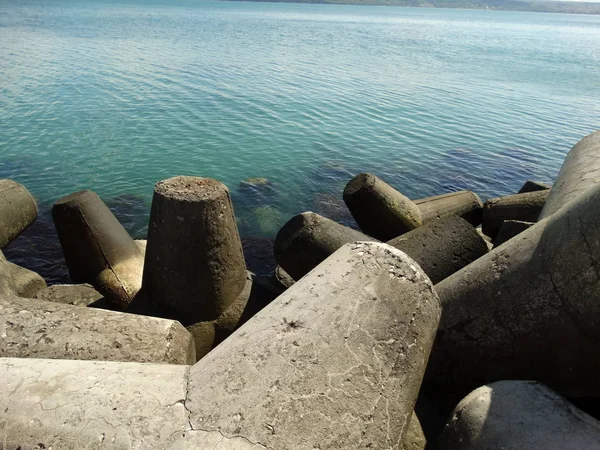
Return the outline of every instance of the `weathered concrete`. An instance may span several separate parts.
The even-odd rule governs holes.
[[[144,277],[144,293],[150,301],[171,309],[176,317],[186,325],[215,320],[235,302],[246,283],[246,267],[228,188],[214,179],[179,176],[159,182],[155,188],[150,219]]]
[[[295,216],[284,225],[276,236],[273,249],[276,262],[295,280],[299,280],[311,270],[345,244],[360,241],[373,241],[376,240],[358,231],[342,225],[313,212],[305,212]]]
[[[598,184],[600,180],[600,131],[596,131],[578,142],[570,151],[567,155],[540,216],[540,220],[549,217],[560,209],[565,204],[572,201],[592,187]]]
[[[134,299],[140,289],[143,270],[143,255],[131,237],[100,198],[93,191],[80,191],[59,199],[51,211],[71,278],[75,283],[90,283],[111,302],[123,309]]]
[[[181,364],[189,364],[195,362],[195,350],[191,335],[176,321],[60,304],[46,301],[13,297],[1,297],[0,302],[0,357],[67,359],[78,359],[149,362]]]
[[[598,257],[600,250],[600,183],[550,217],[539,222],[514,238],[435,286],[443,303],[444,313],[427,375],[446,391],[454,384],[461,395],[483,384],[503,379],[533,379],[544,383],[567,397],[600,396],[599,376],[600,360],[589,357],[597,352],[600,335],[600,281],[598,270]]]
[[[358,243],[345,245],[224,341],[191,369],[187,403],[191,427],[209,431],[218,430],[226,436],[240,436],[269,448],[285,449],[308,448],[399,448],[408,426],[440,312],[437,297],[424,273],[402,252],[380,243]]]
[[[494,247],[497,247],[501,245],[519,234],[529,228],[535,223],[531,222],[528,222],[512,220],[505,220],[502,225],[496,237],[493,242]]]
[[[493,239],[496,237],[504,220],[516,220],[528,222],[536,222],[548,196],[550,191],[544,190],[520,194],[516,194],[508,196],[491,199],[485,202],[483,208],[482,231]]]
[[[473,226],[461,217],[454,215],[428,223],[414,230],[389,241],[388,244],[404,252],[417,262],[434,284],[446,278],[482,256],[488,252],[488,247],[485,241]]]
[[[436,220],[391,240],[388,244],[404,252],[417,262],[435,284],[480,257],[488,251],[488,246],[481,236],[470,224],[460,217],[455,215]],[[375,241],[370,237],[311,212],[306,212],[294,217],[282,228],[275,241],[274,252],[277,262],[296,280],[302,277],[332,254],[344,244],[360,241]]]
[[[40,291],[33,297],[37,299],[76,306],[89,306],[102,299],[103,295],[94,289],[94,287],[88,284],[76,284],[72,285],[54,285]]]
[[[380,243],[361,243],[344,246],[236,332],[193,367],[109,362],[0,359],[0,403],[0,430],[5,448],[33,448],[40,443],[47,448],[163,449],[217,448],[221,449],[371,448],[401,448],[411,420],[413,407],[440,315],[439,301],[426,275],[402,252]]]
[[[3,254],[0,260],[0,296],[15,295],[21,297],[33,297],[40,291],[47,287],[45,280],[37,273],[7,261]]]
[[[595,450],[600,448],[600,423],[543,385],[532,381],[500,381],[477,389],[472,392],[459,403],[448,422],[439,442],[439,448],[445,450],[520,450],[527,449],[560,450]]]
[[[243,437],[225,435],[218,430],[209,432],[199,429],[191,430],[185,403],[188,392],[187,380],[190,367],[182,365],[144,364],[127,362],[79,361],[0,358],[0,365],[0,426],[1,446],[5,449],[49,449],[72,450],[86,449],[127,450],[131,449],[158,450],[214,449],[227,450],[264,449],[261,445],[254,445]]]
[[[427,448],[427,440],[425,436],[419,419],[415,413],[413,413],[406,433],[403,439],[402,446],[402,450],[423,450]]]
[[[195,343],[196,353],[196,361],[202,358],[217,345],[232,334],[243,322],[244,318],[244,312],[248,306],[253,285],[252,275],[247,271],[245,286],[236,299],[227,310],[214,320],[197,322],[186,327],[193,337]]]
[[[534,181],[529,180],[524,183],[524,184],[517,193],[522,193],[533,192],[543,190],[548,190],[552,188],[552,185],[545,183]]]
[[[29,226],[37,219],[38,209],[36,201],[26,188],[17,182],[7,179],[2,179],[0,182],[0,248],[3,248],[15,239]]]
[[[493,248],[493,246],[492,239],[488,236],[484,234],[480,227],[479,227],[477,228],[476,229],[477,233],[483,238],[486,243],[487,247],[488,245],[488,249],[490,252]]]
[[[280,266],[276,266],[274,273],[274,278],[279,285],[283,288],[283,290],[287,289],[293,285],[296,281]]]
[[[345,202],[362,231],[375,238],[383,241],[387,241],[422,225],[423,221],[421,211],[412,201],[371,173],[362,173],[353,178],[345,187],[343,197]]]
[[[483,204],[478,195],[471,191],[460,191],[419,199],[413,201],[420,209],[424,224],[432,221],[453,215],[457,215],[466,220],[474,226],[480,225],[482,217],[482,210]]]

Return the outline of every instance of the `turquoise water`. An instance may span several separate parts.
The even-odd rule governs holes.
[[[144,237],[154,182],[179,174],[215,177],[230,187],[241,233],[255,246],[267,248],[278,227],[294,214],[311,208],[349,222],[338,203],[344,183],[358,171],[372,171],[412,198],[469,188],[484,198],[514,192],[528,178],[552,182],[568,149],[583,136],[600,127],[600,16],[380,7],[222,2],[138,3],[0,0],[0,177],[14,178],[26,185],[39,200],[42,214],[37,234],[52,233],[47,212],[57,198],[80,189],[93,189],[105,199],[136,237]],[[14,250],[16,258],[39,258],[36,268],[52,279],[62,269],[49,255],[57,254],[56,242],[24,240]],[[266,193],[240,188],[239,182],[250,177],[266,177],[273,183]]]

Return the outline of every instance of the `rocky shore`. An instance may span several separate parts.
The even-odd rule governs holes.
[[[179,176],[156,183],[150,214],[147,240],[134,240],[97,193],[80,190],[55,201],[51,214],[72,284],[50,285],[38,274],[0,257],[0,448],[11,449],[205,449],[322,449],[371,448],[463,450],[600,449],[600,364],[597,359],[600,334],[600,130],[583,139],[570,150],[554,185],[525,180],[520,192],[482,202],[476,193],[466,190],[412,200],[374,174],[363,173],[349,179],[342,195],[347,210],[324,195],[317,200],[335,218],[309,211],[283,220],[272,248],[277,267],[268,277],[248,270],[228,187],[215,179]],[[25,187],[11,180],[0,180],[0,248],[4,248],[36,221],[39,206]],[[249,195],[270,196],[273,188],[267,179],[255,178],[240,185]],[[271,210],[258,208],[257,220],[273,215]]]

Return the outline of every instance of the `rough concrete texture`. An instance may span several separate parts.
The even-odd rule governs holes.
[[[544,383],[562,394],[572,398],[600,396],[598,377],[600,361],[589,356],[596,354],[600,337],[600,282],[598,271],[598,256],[600,252],[600,185],[597,185],[550,217],[536,224],[514,238],[435,286],[443,304],[444,312],[427,376],[446,391],[454,385],[461,396],[478,386],[501,379],[533,379]]]
[[[524,193],[537,191],[544,190],[548,190],[552,188],[552,185],[546,183],[529,180],[524,183],[524,184],[517,193]]]
[[[53,207],[52,214],[63,252],[72,280],[77,283],[90,283],[111,302],[123,309],[134,299],[141,287],[143,268],[143,255],[134,241],[101,199],[93,191],[80,191],[59,199]]]
[[[489,251],[490,251],[494,248],[493,247],[492,239],[488,236],[484,234],[480,227],[476,228],[477,233],[483,238],[486,243],[487,246]]]
[[[374,239],[358,231],[342,225],[313,212],[305,212],[290,219],[279,231],[274,242],[273,250],[276,262],[295,280],[299,280],[311,270],[345,244],[360,241],[374,241]]]
[[[132,449],[155,450],[206,449],[229,450],[264,449],[261,445],[254,445],[241,437],[229,437],[217,430],[210,432],[191,430],[185,405],[188,392],[188,378],[189,366],[139,363],[1,358],[0,363],[0,378],[5,381],[0,385],[0,445],[5,449],[52,449],[71,450],[88,449],[125,450]]]
[[[471,191],[460,191],[414,200],[414,202],[420,209],[424,223],[426,223],[439,219],[453,215],[457,215],[466,220],[474,226],[481,224],[483,203],[477,194]]]
[[[500,381],[477,389],[472,392],[459,403],[448,422],[439,442],[439,448],[445,450],[522,450],[526,449],[555,450],[595,450],[600,448],[600,423],[543,385],[533,381]]]
[[[483,207],[482,230],[485,234],[493,238],[496,237],[504,220],[516,220],[528,222],[536,222],[550,192],[546,190],[520,194],[516,194],[508,196],[491,199],[485,202]]]
[[[142,254],[145,255],[147,246],[147,240],[135,240],[134,242]]]
[[[217,319],[236,300],[246,284],[246,267],[229,192],[226,186],[216,180],[205,178],[179,176],[156,183],[150,219],[144,277],[144,291],[150,301],[172,309],[174,315],[186,325]]]
[[[54,285],[40,291],[34,296],[36,299],[77,306],[88,306],[102,299],[104,296],[94,289],[94,287],[88,284],[77,284],[73,285]]]
[[[512,220],[505,220],[502,225],[496,237],[493,242],[494,247],[497,247],[501,245],[519,234],[529,228],[535,223],[531,222],[528,222]]]
[[[247,271],[246,282],[244,288],[240,293],[235,301],[231,304],[229,308],[216,319],[209,321],[198,322],[187,327],[195,342],[196,354],[196,360],[199,360],[240,326],[244,316],[244,312],[248,306],[253,284],[252,275]]]
[[[33,297],[40,291],[47,287],[45,280],[37,273],[12,263],[3,258],[0,262],[0,295],[15,295],[21,297]]]
[[[600,179],[600,131],[596,131],[578,142],[570,151],[567,155],[540,216],[540,220],[549,217],[556,212],[565,204],[577,198],[578,196],[597,184]]]
[[[488,247],[486,242],[472,225],[457,215],[447,217],[426,224],[414,230],[389,241],[388,244],[404,252],[418,263],[434,284],[439,282],[482,256],[488,252]]]
[[[287,289],[293,285],[295,281],[281,266],[276,266],[274,273],[274,277],[276,281],[283,289],[283,290]]]
[[[345,245],[251,319],[192,368],[186,406],[192,428],[209,432],[218,430],[228,437],[241,437],[269,448],[284,449],[309,448],[400,448],[409,423],[440,313],[438,299],[428,279],[419,267],[403,253],[384,244],[370,242]]]
[[[371,173],[363,173],[356,176],[345,186],[343,197],[345,202],[362,231],[375,238],[384,241],[389,240],[422,225],[423,221],[421,211],[412,201]]]
[[[0,302],[0,357],[42,358],[59,359],[81,359],[115,361],[128,361],[185,364],[195,363],[195,352],[193,338],[179,323],[171,320],[66,305],[40,300],[12,297],[1,297]]]
[[[24,186],[14,181],[3,178],[0,182],[0,248],[3,248],[15,239],[29,226],[36,220],[38,212],[37,204],[34,198]]]
[[[402,444],[402,450],[422,450],[426,449],[427,445],[427,440],[425,436],[419,419],[415,413],[413,413],[405,436],[404,436]]]

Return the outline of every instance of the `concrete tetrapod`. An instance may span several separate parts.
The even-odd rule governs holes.
[[[10,358],[0,358],[0,378],[5,381],[0,384],[0,431],[2,449],[51,449],[72,450],[101,448],[108,450],[150,449],[155,450],[215,449],[222,450],[265,449],[261,446],[253,445],[241,437],[226,438],[220,431],[203,432],[198,430],[191,432],[185,403],[188,392],[188,378],[190,366],[123,362],[54,360]]]
[[[486,242],[473,226],[459,216],[453,215],[434,221],[389,241],[388,244],[404,252],[416,261],[434,284],[439,282],[476,260],[488,252],[488,246]]]
[[[279,449],[372,447],[377,448],[396,448],[400,446],[409,423],[440,313],[438,299],[428,279],[419,267],[402,252],[380,243],[363,242],[345,245],[290,288],[217,347],[191,369],[189,391],[186,403],[192,428],[213,431],[219,430],[226,436],[241,436],[266,447]]]
[[[515,220],[529,222],[536,222],[538,219],[550,192],[549,190],[531,192],[490,199],[486,201],[483,207],[482,224],[482,229],[483,233],[492,238],[496,238],[504,220]]]
[[[123,310],[134,299],[141,287],[143,268],[143,254],[131,237],[104,203],[94,192],[88,190],[74,193],[58,200],[52,208],[52,215],[71,278],[75,283],[90,283],[112,303]]]
[[[363,173],[356,176],[346,185],[343,195],[343,199],[362,231],[370,236],[383,241],[391,239],[422,225],[423,221],[421,211],[411,200],[371,173]]]
[[[478,226],[481,222],[483,204],[478,195],[471,191],[462,191],[454,192],[430,197],[419,199],[413,201],[419,208],[421,212],[424,224],[443,218],[454,215],[458,215],[470,223],[474,226]]]
[[[195,349],[192,337],[179,323],[171,320],[61,304],[47,301],[3,296],[0,300],[0,357],[75,359],[148,362],[182,364],[190,364],[195,362]]]
[[[499,246],[531,227],[535,223],[531,222],[527,222],[512,220],[505,220],[502,225],[498,233],[493,242],[494,248]]]
[[[295,280],[299,280],[311,270],[345,244],[360,241],[374,241],[376,240],[358,231],[340,224],[313,212],[304,212],[293,217],[279,231],[274,242],[273,249],[276,262]]]
[[[518,192],[519,194],[524,193],[537,191],[544,190],[548,190],[552,188],[552,185],[540,182],[529,180],[524,183],[524,184],[520,189]]]
[[[6,448],[31,448],[40,443],[48,448],[75,449],[102,446],[106,448],[182,449],[201,448],[237,449],[354,448],[359,447],[400,448],[409,423],[440,313],[439,300],[425,274],[404,253],[380,243],[347,244],[269,305],[193,367],[103,362],[0,359],[0,377],[8,382],[0,384],[0,429]]]
[[[47,287],[45,280],[37,273],[12,263],[6,260],[3,254],[0,253],[0,296],[7,296],[15,295],[21,297],[33,297],[40,291]]]
[[[518,240],[514,238],[435,286],[443,304],[444,312],[428,372],[428,378],[448,391],[453,385],[461,396],[478,386],[502,379],[533,379],[544,383],[564,395],[571,397],[600,396],[600,386],[597,375],[600,370],[600,360],[589,356],[595,354],[600,338],[600,284],[597,256],[600,252],[600,225],[597,218],[600,213],[600,183],[548,218],[539,222],[520,234]]]
[[[600,131],[597,131],[585,137],[574,146],[567,155],[556,180],[552,188],[539,218],[540,220],[548,217],[558,211],[564,205],[600,182]]]
[[[488,246],[479,233],[466,221],[458,216],[448,216],[443,219],[436,220],[391,240],[388,244],[404,252],[418,263],[433,283],[438,282],[480,257],[488,251]],[[274,252],[277,261],[294,279],[299,279],[315,267],[344,244],[361,240],[374,241],[370,237],[314,213],[308,212],[294,217],[282,228],[275,239]]]
[[[148,300],[171,310],[174,316],[185,325],[214,320],[226,311],[238,298],[247,283],[245,262],[228,189],[225,185],[213,179],[184,176],[179,176],[158,182],[155,188],[149,226],[144,275],[144,292]]]
[[[65,304],[80,306],[90,306],[104,298],[101,293],[97,292],[90,284],[76,284],[74,285],[53,285],[36,293],[35,298],[42,300]]]
[[[445,450],[520,450],[527,449],[560,450],[595,450],[600,448],[600,423],[542,384],[530,381],[500,381],[476,389],[463,399],[455,409],[440,439],[438,448]]]
[[[2,179],[0,182],[0,249],[3,248],[15,239],[29,226],[37,219],[38,209],[36,201],[26,188],[17,182],[7,179]]]

